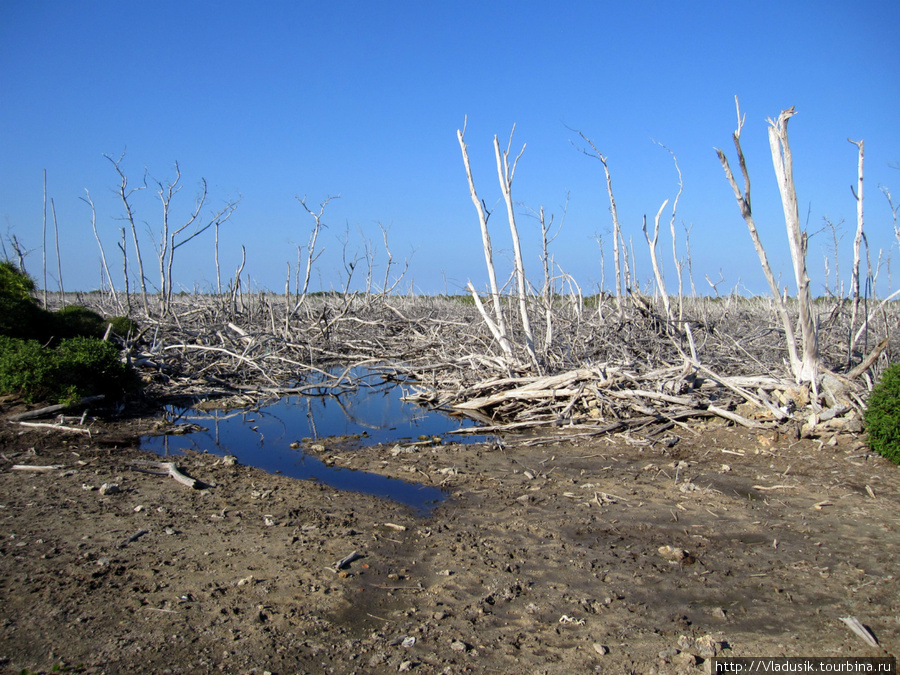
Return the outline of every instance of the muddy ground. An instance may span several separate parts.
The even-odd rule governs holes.
[[[135,460],[148,458],[134,439],[154,426],[153,419],[94,423],[92,436],[7,423],[0,427],[0,664],[1,672],[316,673],[632,673],[703,672],[710,655],[876,656],[900,653],[900,591],[896,561],[900,538],[900,470],[848,435],[804,441],[715,424],[681,429],[673,446],[620,436],[562,443],[506,438],[503,447],[445,443],[437,447],[343,449],[326,442],[314,451],[326,461],[445,488],[449,498],[425,517],[393,502],[223,462],[219,456],[193,453],[177,458],[179,468],[208,486],[192,490],[168,477],[135,471]],[[871,629],[883,649],[868,646],[839,620],[854,616]],[[47,472],[12,470],[14,464],[60,466]],[[341,570],[335,564],[352,554],[358,555]]]

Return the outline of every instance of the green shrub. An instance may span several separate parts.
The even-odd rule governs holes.
[[[869,397],[865,418],[866,428],[870,448],[895,463],[900,464],[900,362],[893,364],[885,371]]]
[[[139,327],[137,323],[128,317],[120,316],[109,318],[108,322],[112,325],[112,331],[121,338],[126,338],[137,335],[139,331]]]
[[[29,298],[21,298],[5,294],[0,294],[0,335],[26,339],[34,339],[44,342],[51,336],[52,314],[44,310],[35,302]]]
[[[82,336],[86,337],[103,338],[108,322],[99,314],[85,307],[77,305],[73,305],[62,308],[54,313],[55,337],[60,340]]]
[[[0,296],[6,296],[21,299],[29,299],[35,288],[35,283],[25,272],[21,270],[13,263],[9,261],[0,261]]]
[[[21,395],[27,402],[48,401],[67,403],[77,402],[83,397],[100,394],[115,398],[134,387],[137,378],[119,359],[118,352],[110,343],[92,338],[78,337],[62,341],[56,349],[44,348],[36,340],[25,340],[0,336],[0,392]]]

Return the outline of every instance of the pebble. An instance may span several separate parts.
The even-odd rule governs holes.
[[[600,655],[605,655],[609,653],[609,648],[599,643],[593,643],[592,647],[595,652]]]
[[[120,486],[116,483],[103,483],[100,488],[99,491],[101,495],[116,494],[121,492]]]

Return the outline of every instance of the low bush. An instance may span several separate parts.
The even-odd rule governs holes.
[[[122,338],[128,338],[137,335],[139,331],[139,327],[137,323],[128,317],[120,316],[109,318],[108,322],[112,325],[112,332]]]
[[[136,385],[136,377],[119,358],[117,349],[110,343],[91,338],[78,337],[62,341],[57,348],[46,348],[36,341],[0,336],[0,392],[21,395],[26,402],[45,401],[64,403],[74,403],[84,397],[100,394],[113,398],[118,397]]]
[[[30,300],[35,288],[35,283],[29,276],[10,261],[0,261],[0,296],[5,296],[25,300]]]
[[[99,314],[85,307],[77,305],[70,305],[53,313],[55,328],[55,337],[60,340],[82,336],[86,337],[103,338],[109,322]]]
[[[26,339],[35,339],[45,343],[52,334],[52,314],[44,310],[35,302],[29,298],[21,298],[10,295],[0,294],[0,335]]]
[[[900,465],[900,362],[891,365],[883,374],[870,395],[865,416],[866,429],[870,448],[895,463]]]

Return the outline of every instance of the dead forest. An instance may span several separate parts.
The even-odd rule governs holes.
[[[675,255],[678,290],[667,289],[658,266],[660,222],[667,202],[660,209],[650,230],[645,220],[643,234],[651,255],[654,278],[645,290],[630,267],[606,158],[583,133],[584,153],[602,161],[613,221],[614,291],[586,296],[572,279],[552,269],[550,225],[540,211],[544,270],[541,284],[529,280],[520,250],[512,188],[517,158],[494,137],[497,174],[515,254],[511,271],[497,271],[493,257],[488,216],[470,167],[464,127],[457,133],[477,222],[481,228],[487,279],[480,290],[470,282],[467,296],[419,296],[397,293],[403,266],[392,260],[385,231],[388,267],[381,285],[368,278],[365,291],[350,291],[350,268],[343,290],[309,293],[309,278],[318,256],[317,241],[329,199],[316,209],[299,202],[310,218],[311,234],[292,287],[289,275],[283,292],[247,292],[241,285],[243,265],[224,286],[217,271],[217,292],[191,295],[173,294],[172,271],[175,251],[206,231],[215,232],[218,261],[218,231],[238,204],[233,203],[201,223],[202,200],[185,226],[160,233],[158,292],[148,291],[130,204],[134,191],[116,159],[109,158],[121,179],[119,194],[134,238],[119,245],[123,256],[129,246],[139,253],[131,265],[140,265],[141,287],[116,291],[102,246],[103,268],[109,283],[105,292],[48,299],[50,303],[74,300],[109,315],[129,314],[141,328],[124,342],[124,352],[152,393],[164,396],[232,396],[251,404],[289,394],[328,394],[366,385],[352,375],[358,365],[408,383],[412,401],[469,416],[481,424],[480,432],[529,433],[527,443],[627,432],[653,442],[670,443],[682,432],[692,433],[691,421],[715,416],[748,428],[777,428],[799,437],[860,430],[865,401],[880,371],[898,357],[896,292],[884,299],[865,298],[861,284],[863,143],[859,147],[859,217],[851,289],[848,295],[813,299],[806,267],[806,234],[800,227],[787,130],[792,108],[769,122],[769,136],[794,269],[794,289],[778,288],[756,229],[750,204],[750,180],[739,141],[744,121],[738,107],[738,125],[733,137],[736,171],[723,150],[718,156],[772,292],[768,297],[706,297],[686,294],[681,284],[682,261]],[[166,213],[178,188],[177,181],[157,188]],[[678,196],[671,208],[673,235]]]

